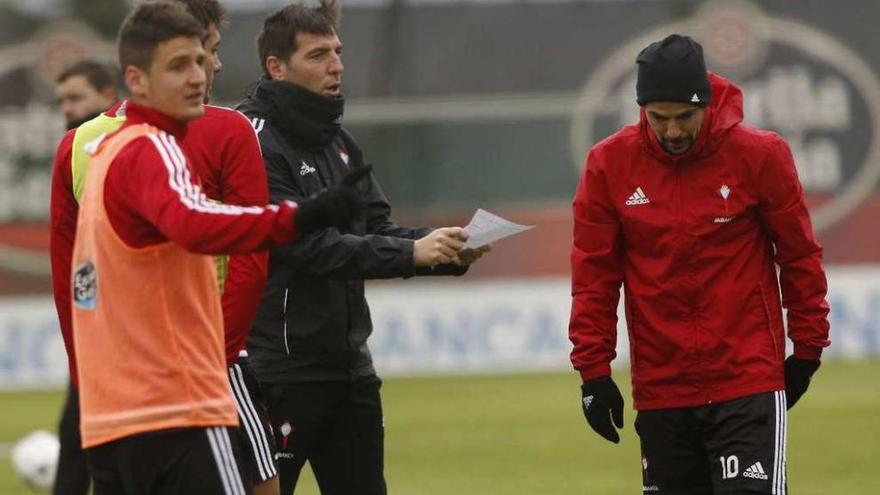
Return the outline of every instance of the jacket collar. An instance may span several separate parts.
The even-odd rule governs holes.
[[[187,122],[181,122],[159,112],[153,108],[135,103],[129,100],[124,107],[126,118],[126,124],[130,125],[145,123],[156,127],[178,138],[182,138],[186,136]]]
[[[254,93],[254,98],[267,104],[269,115],[273,123],[277,125],[287,139],[299,145],[311,148],[325,148],[339,135],[344,108],[344,98],[328,98],[310,91],[300,86],[284,81],[278,81],[263,77],[257,84]]]

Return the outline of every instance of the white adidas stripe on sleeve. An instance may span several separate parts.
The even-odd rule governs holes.
[[[152,133],[147,136],[154,145],[161,158],[168,173],[168,186],[177,193],[181,203],[189,209],[204,213],[228,215],[235,216],[245,214],[260,215],[267,209],[254,206],[246,207],[214,203],[210,202],[199,186],[193,184],[190,173],[186,165],[186,159],[176,142],[165,133],[161,132],[157,135]]]

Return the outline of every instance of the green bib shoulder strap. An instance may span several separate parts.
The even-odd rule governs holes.
[[[113,117],[103,114],[79,126],[75,133],[72,145],[71,156],[72,186],[74,197],[78,203],[84,187],[91,156],[89,145],[97,140],[116,131],[122,126],[126,119],[123,104]]]

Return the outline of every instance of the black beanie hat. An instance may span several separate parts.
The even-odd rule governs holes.
[[[641,51],[636,60],[638,68],[637,85],[637,101],[640,106],[653,101],[670,101],[692,103],[701,107],[707,106],[711,101],[711,91],[701,45],[688,36],[673,34],[662,40],[651,44]]]

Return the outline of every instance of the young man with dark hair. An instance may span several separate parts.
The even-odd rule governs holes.
[[[78,364],[83,444],[87,451],[96,493],[245,493],[226,427],[238,424],[238,415],[224,368],[223,324],[214,263],[200,253],[253,252],[294,241],[301,233],[328,225],[346,225],[359,209],[360,200],[352,185],[370,169],[354,172],[343,184],[307,202],[242,207],[208,201],[188,163],[188,154],[176,144],[187,134],[187,123],[203,115],[206,88],[204,30],[178,2],[158,1],[139,4],[125,20],[119,33],[119,55],[126,85],[132,96],[126,107],[126,121],[116,133],[101,135],[86,147],[92,155],[83,191],[73,255],[73,337]]]
[[[242,454],[239,464],[245,484],[253,486],[256,495],[278,493],[277,473],[274,463],[274,440],[258,385],[248,367],[243,347],[265,283],[268,261],[266,252],[217,257],[218,282],[221,287],[227,361],[230,382],[238,408],[241,426],[234,437]],[[238,205],[261,205],[268,201],[265,173],[257,141],[250,123],[239,113],[228,109],[205,105],[205,115],[191,122],[181,145],[189,154],[190,164],[201,181],[203,190],[210,199]],[[113,132],[125,122],[125,103],[67,135],[59,147],[53,178],[52,209],[52,260],[56,302],[67,349],[72,377],[77,376],[71,338],[69,281],[70,263],[78,203],[89,162],[89,155],[83,151],[83,146],[101,134]],[[221,36],[218,27],[225,23],[225,11],[216,0],[173,0],[183,5],[205,30],[203,45],[209,56],[205,67],[208,95],[215,74],[222,68],[218,52]],[[74,494],[85,493],[86,488],[64,492]]]
[[[115,104],[118,98],[115,74],[111,68],[92,60],[81,60],[64,70],[56,79],[55,94],[56,100],[65,119],[67,129],[72,129],[95,117]]]
[[[305,461],[309,462],[324,495],[371,495],[387,493],[383,470],[383,422],[379,385],[366,342],[373,328],[364,294],[364,280],[422,275],[460,275],[487,250],[462,249],[468,233],[457,227],[436,229],[399,227],[390,221],[390,206],[374,176],[363,190],[367,200],[366,215],[344,229],[326,228],[303,237],[298,245],[272,250],[266,291],[248,342],[249,358],[265,392],[277,440],[281,493],[291,495]],[[274,201],[304,199],[338,183],[347,171],[366,163],[360,148],[340,124],[343,113],[341,43],[337,35],[338,3],[324,0],[317,5],[292,4],[267,17],[257,42],[263,74],[251,96],[238,107],[252,120],[259,137],[268,177],[270,196]]]
[[[623,399],[609,372],[615,353],[617,309],[621,283],[624,287],[637,432],[641,443],[644,493],[664,495],[747,494],[786,494],[786,412],[804,393],[829,341],[827,283],[822,264],[822,250],[815,238],[791,152],[781,136],[743,125],[742,92],[727,79],[707,72],[700,44],[687,36],[672,35],[647,47],[638,55],[637,100],[642,109],[640,122],[623,129],[591,148],[574,200],[573,297],[569,336],[574,345],[571,361],[582,377],[582,409],[589,425],[608,441],[619,442],[618,428],[623,427]],[[788,336],[793,342],[793,354],[786,359],[782,306],[788,310]]]

